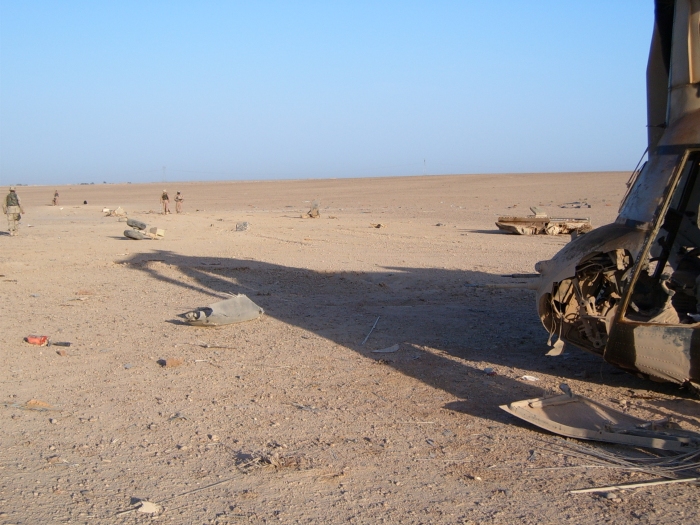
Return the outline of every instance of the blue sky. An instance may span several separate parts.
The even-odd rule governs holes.
[[[32,1],[0,0],[0,183],[51,184],[86,182],[160,181],[169,180],[266,179],[382,176],[424,174],[632,170],[646,147],[645,71],[653,20],[652,0],[454,2],[448,1],[320,2]]]

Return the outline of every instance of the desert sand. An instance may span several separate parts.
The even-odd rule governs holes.
[[[279,181],[85,185],[17,188],[25,208],[18,236],[0,235],[1,336],[0,523],[348,523],[700,523],[696,486],[669,485],[618,492],[612,499],[596,494],[571,495],[568,490],[652,479],[646,474],[593,466],[558,447],[566,441],[509,416],[498,405],[555,392],[563,381],[578,393],[643,418],[671,415],[685,428],[700,430],[700,404],[675,386],[651,383],[622,372],[574,348],[559,357],[547,357],[547,335],[537,317],[532,290],[475,287],[479,284],[524,282],[506,275],[533,272],[535,262],[552,257],[570,237],[524,237],[499,233],[493,223],[499,215],[529,214],[529,206],[539,206],[556,216],[590,216],[595,227],[614,221],[629,172]],[[226,293],[244,293],[266,311],[259,320],[218,328],[196,328],[183,323],[182,313],[226,297]],[[127,224],[101,210],[120,206],[132,217],[166,230],[165,239],[133,241],[122,236]],[[36,347],[22,341],[30,333],[72,343],[71,347]],[[172,215],[158,214],[162,189],[170,192]],[[321,204],[319,219],[301,219],[315,199]],[[138,499],[159,505],[155,514],[137,512]],[[184,214],[174,214],[175,191],[184,193]],[[590,209],[559,208],[574,201],[589,203]],[[54,188],[60,190],[59,206],[50,206]],[[241,221],[249,222],[248,231],[235,231]],[[399,344],[397,352],[374,353]],[[165,358],[180,366],[162,367]]]

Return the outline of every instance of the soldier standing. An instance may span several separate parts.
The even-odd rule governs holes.
[[[163,192],[161,198],[163,210],[162,214],[168,214],[170,213],[169,204],[169,197],[166,190],[163,190]]]
[[[176,198],[175,196],[176,209],[176,213],[181,213],[182,211],[182,203],[184,199],[180,191],[177,191]]]
[[[59,193],[56,189],[53,198],[53,206],[54,206],[58,205],[59,199]]]
[[[16,193],[16,189],[14,186],[9,188],[9,192],[6,197],[3,203],[3,212],[6,213],[8,222],[8,228],[11,236],[16,236],[18,233],[17,228],[17,224],[21,217],[21,214],[25,212],[21,205],[20,199]]]

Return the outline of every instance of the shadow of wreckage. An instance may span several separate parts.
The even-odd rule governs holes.
[[[511,278],[482,272],[426,268],[387,267],[377,272],[322,272],[243,259],[183,256],[167,250],[132,255],[124,264],[162,282],[196,291],[208,297],[192,307],[204,306],[222,298],[224,294],[244,293],[264,309],[266,315],[333,341],[369,359],[379,360],[403,374],[461,399],[447,404],[443,408],[498,422],[533,427],[505,413],[497,407],[520,399],[539,397],[545,393],[539,385],[500,375],[489,377],[483,371],[458,360],[481,361],[503,367],[516,367],[535,375],[544,373],[571,380],[679,395],[678,385],[653,383],[628,374],[600,360],[598,356],[575,350],[563,357],[547,358],[546,334],[537,315],[531,289],[499,289],[464,286],[469,283],[514,282]],[[192,282],[187,282],[165,275],[152,262],[158,262],[175,268]],[[488,405],[470,399],[475,389],[488,390]],[[401,342],[401,352],[389,354],[372,353],[373,349],[388,347]],[[354,330],[334,328],[352,316],[358,318]],[[360,344],[378,316],[382,317],[365,347]],[[180,318],[163,321],[184,325]],[[580,376],[582,369],[590,372],[588,379]],[[371,300],[366,297],[369,292],[376,296]]]

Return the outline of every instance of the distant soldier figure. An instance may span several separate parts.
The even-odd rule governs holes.
[[[10,187],[7,195],[3,203],[3,212],[6,213],[8,222],[8,228],[11,236],[14,236],[18,234],[17,228],[17,224],[21,217],[21,215],[24,211],[21,205],[20,199],[16,193],[16,187]]]
[[[53,197],[53,201],[52,201],[54,206],[58,205],[59,199],[59,193],[56,189]]]
[[[185,200],[180,191],[179,192],[178,190],[175,198],[176,208],[176,213],[181,213],[182,211],[182,202]]]
[[[170,213],[169,204],[169,197],[166,190],[163,190],[163,192],[161,198],[163,210],[162,214],[168,214]]]

